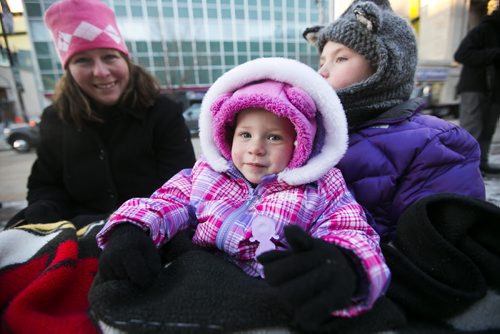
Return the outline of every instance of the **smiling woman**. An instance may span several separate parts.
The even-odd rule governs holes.
[[[47,223],[65,219],[80,227],[96,220],[104,219],[123,202],[132,197],[146,196],[180,170],[192,166],[195,158],[189,131],[182,116],[181,106],[166,96],[160,94],[159,85],[153,77],[130,59],[128,49],[116,23],[113,11],[99,0],[61,0],[52,4],[45,13],[45,23],[52,33],[64,73],[56,88],[53,103],[43,111],[40,126],[40,142],[37,152],[37,157],[28,180],[28,207],[11,219],[8,226],[30,223]]]

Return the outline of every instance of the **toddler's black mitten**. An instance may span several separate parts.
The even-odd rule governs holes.
[[[103,281],[114,280],[128,280],[140,287],[145,287],[151,284],[161,270],[161,261],[159,253],[151,238],[140,228],[132,224],[124,223],[117,226],[111,235],[107,245],[102,252],[99,258],[99,272]]]
[[[257,258],[263,266],[266,281],[271,285],[279,288],[295,310],[293,325],[305,331],[314,331],[331,318],[331,312],[348,306],[357,286],[357,277],[350,259],[335,245],[310,236],[298,226],[285,226],[285,236],[292,249],[284,251],[271,251],[264,253]]]

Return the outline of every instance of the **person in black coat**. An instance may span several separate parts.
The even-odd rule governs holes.
[[[128,198],[148,196],[181,169],[193,167],[195,157],[189,131],[183,119],[181,105],[162,94],[155,79],[141,67],[129,59],[127,47],[119,32],[113,11],[99,0],[80,1],[72,0],[62,0],[53,4],[45,14],[45,23],[57,39],[56,48],[65,71],[56,88],[52,104],[43,111],[40,126],[41,141],[37,151],[37,156],[28,179],[28,206],[12,218],[7,224],[7,228],[29,223],[47,223],[65,219],[70,220],[78,228],[94,221],[104,219]],[[60,36],[71,36],[64,39]]]
[[[472,134],[480,144],[481,154],[481,171],[485,174],[500,174],[500,166],[494,166],[488,163],[489,151],[500,113],[500,10],[498,9],[482,20],[480,24],[470,31],[461,42],[454,55],[455,60],[463,65],[457,88],[457,92],[461,95],[460,112],[460,125]]]

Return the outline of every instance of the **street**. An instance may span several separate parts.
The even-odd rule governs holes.
[[[2,204],[0,211],[0,230],[2,229],[7,220],[26,205],[26,188],[27,178],[36,155],[34,150],[28,153],[22,154],[13,151],[2,142],[0,146],[0,201]],[[500,207],[500,177],[485,177],[487,200]],[[490,162],[494,164],[500,165],[500,129],[496,130],[491,152]],[[197,158],[200,153],[199,138],[192,138]]]

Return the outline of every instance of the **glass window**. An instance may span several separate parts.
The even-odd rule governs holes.
[[[265,11],[261,12],[262,21],[263,20],[270,20],[271,16],[270,18],[270,12],[268,11]]]
[[[237,48],[238,52],[246,52],[247,50],[246,42],[240,41],[238,42],[237,43]]]
[[[59,78],[57,77],[52,74],[43,74],[42,77],[42,82],[45,90],[48,91],[53,91],[55,87],[56,83]]]
[[[223,71],[220,69],[212,69],[212,77],[214,81],[218,78],[223,74]]]
[[[217,18],[217,9],[212,8],[208,8],[207,11],[208,18]]]
[[[45,55],[50,55],[50,48],[53,46],[48,44],[50,43],[42,42],[34,42],[34,46],[35,48],[36,54],[40,56]]]
[[[138,5],[133,5],[129,8],[131,8],[131,13],[133,17],[142,17],[143,15],[143,13],[142,6]]]
[[[228,65],[233,65],[235,64],[233,55],[226,55],[224,56],[225,62],[225,64]]]
[[[211,52],[220,52],[220,44],[219,42],[211,41],[210,44],[210,48]]]
[[[211,55],[211,62],[212,66],[222,65],[222,61],[220,55]]]
[[[175,42],[167,42],[167,51],[170,52],[177,52],[178,50],[177,43]]]
[[[249,10],[249,19],[252,20],[256,20],[258,19],[258,15],[256,10]]]
[[[148,52],[148,46],[147,42],[143,41],[137,41],[136,44],[136,48],[137,52],[145,53]]]
[[[200,84],[208,84],[210,83],[209,72],[208,70],[204,69],[198,71],[199,76],[199,80]]]
[[[181,50],[184,52],[192,52],[192,46],[191,42],[186,41],[182,41],[181,44]]]
[[[224,9],[224,7],[221,11],[221,17],[224,19],[230,19],[231,17],[231,10],[229,9]]]
[[[223,44],[223,48],[224,52],[232,52],[233,50],[233,43],[228,41],[225,41]]]
[[[179,7],[178,9],[178,13],[179,17],[184,18],[185,18],[189,17],[189,13],[187,8],[185,7]]]
[[[174,16],[173,9],[172,7],[163,7],[163,16],[168,17],[172,17]]]
[[[157,67],[164,67],[165,65],[165,61],[163,56],[154,56],[153,58],[154,66]]]
[[[244,19],[245,17],[245,13],[243,9],[236,9],[235,12],[235,17],[238,19]]]
[[[248,59],[247,55],[238,55],[238,64],[240,64],[244,63],[248,61]]]
[[[204,42],[196,42],[196,46],[197,52],[206,52],[207,50],[206,43]]]
[[[281,9],[275,9],[274,16],[275,20],[281,20],[282,18],[282,16]]]
[[[260,52],[260,49],[259,42],[250,42],[250,51],[253,52]]]
[[[115,5],[114,7],[114,11],[117,17],[126,17],[127,15],[126,6],[122,5]]]
[[[52,63],[51,59],[43,58],[38,58],[38,62],[40,69],[40,70],[44,71],[45,70],[52,70]]]
[[[180,71],[176,70],[172,70],[168,72],[170,73],[169,74],[171,79],[172,84],[177,86],[181,85],[181,78]]]
[[[166,71],[158,70],[156,71],[154,71],[154,75],[162,87],[163,86],[167,86],[167,82]]]
[[[179,66],[179,58],[176,56],[168,56],[169,65],[168,63],[168,65],[172,67],[173,66]]]
[[[157,7],[149,6],[148,5],[147,10],[148,16],[153,17],[158,17],[159,15],[159,13]]]
[[[205,54],[198,54],[197,57],[197,62],[198,66],[207,66],[208,64],[208,56]]]
[[[272,43],[270,42],[263,42],[263,50],[264,52],[268,52],[272,51]]]
[[[149,58],[147,57],[137,57],[137,62],[141,65],[145,67],[149,67],[150,63]]]
[[[27,16],[32,17],[42,17],[42,12],[41,5],[37,3],[26,3],[25,6],[26,6],[26,10]]]
[[[288,43],[287,46],[288,52],[294,52],[296,51],[296,47],[295,43]]]
[[[183,65],[186,66],[193,66],[194,64],[193,56],[192,55],[188,55],[184,54],[183,57]]]
[[[276,42],[275,44],[275,48],[276,52],[283,53],[284,49],[284,47],[283,42]]]
[[[193,8],[193,17],[196,18],[203,18],[203,9],[201,8]]]
[[[191,85],[196,84],[195,79],[195,74],[194,70],[185,70],[184,73],[184,80],[183,84],[189,84]]]
[[[155,52],[163,52],[163,47],[161,42],[154,41],[152,42],[151,43],[152,51]]]

